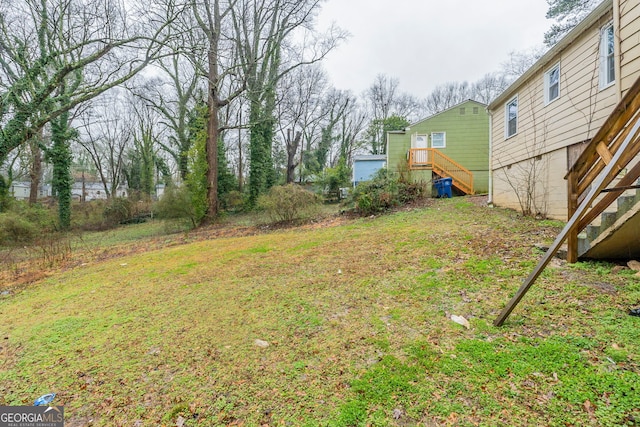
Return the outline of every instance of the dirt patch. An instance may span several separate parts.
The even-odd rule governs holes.
[[[488,202],[488,195],[484,194],[486,195],[479,195],[465,196],[465,200],[466,200],[474,204],[474,205],[482,207],[486,207]]]
[[[8,370],[13,368],[16,364],[18,359],[17,350],[9,345],[9,336],[4,332],[0,332],[0,370],[8,371]],[[2,404],[2,393],[0,393],[0,404]]]

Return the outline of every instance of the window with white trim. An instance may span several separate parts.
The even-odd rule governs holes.
[[[602,28],[600,42],[600,87],[602,88],[607,87],[615,81],[615,56],[614,30],[613,23],[610,23]]]
[[[544,78],[545,98],[544,100],[546,105],[553,101],[560,97],[560,64],[558,63],[553,67],[545,73]]]
[[[431,147],[434,148],[445,148],[446,146],[446,136],[445,132],[435,132],[431,133]]]
[[[517,132],[518,110],[518,97],[516,96],[509,101],[505,106],[505,137],[508,138],[516,134]]]

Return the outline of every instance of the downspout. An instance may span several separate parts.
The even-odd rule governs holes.
[[[352,186],[355,190],[356,184],[356,177],[355,164],[355,160],[352,165]]]
[[[621,9],[619,0],[615,0],[613,3],[613,17],[614,39],[616,42],[614,47],[615,61],[614,60],[615,68],[615,82],[617,98],[616,103],[621,100],[623,95],[622,90],[622,53],[621,27]]]
[[[487,205],[492,206],[493,204],[493,147],[492,142],[493,126],[492,113],[487,109],[489,117],[489,165],[488,188],[489,192],[488,196]]]

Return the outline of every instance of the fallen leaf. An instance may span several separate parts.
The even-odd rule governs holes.
[[[591,418],[594,422],[596,418],[595,415],[595,408],[593,404],[588,400],[586,400],[583,405],[583,406],[585,410],[589,415],[590,419]]]
[[[468,329],[470,328],[470,324],[467,319],[462,316],[452,315],[451,316],[451,320],[463,326]]]
[[[261,348],[265,348],[269,347],[269,343],[266,341],[258,339],[256,339],[254,343],[255,343],[255,345]]]

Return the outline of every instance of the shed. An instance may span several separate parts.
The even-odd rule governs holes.
[[[358,183],[371,180],[377,171],[386,167],[386,162],[387,160],[386,155],[356,155],[353,160],[353,184],[355,187]]]

